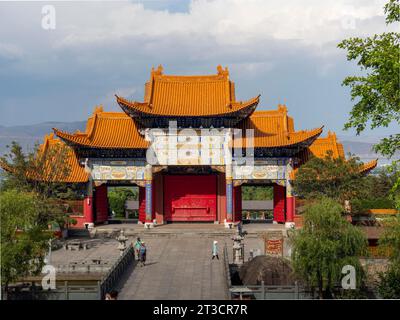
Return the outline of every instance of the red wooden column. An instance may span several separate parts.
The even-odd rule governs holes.
[[[277,184],[273,184],[273,193],[274,197],[273,202],[273,217],[274,215],[273,221],[277,223],[285,223],[286,221],[285,217],[286,205],[286,188]]]
[[[86,196],[83,201],[84,201],[83,209],[84,221],[83,226],[87,228],[91,228],[94,227],[94,223],[93,200],[93,183],[91,179],[90,178],[87,184],[87,191]]]
[[[232,165],[228,164],[226,166],[226,216],[225,227],[228,228],[232,228],[233,222],[233,209],[234,205],[233,194],[233,188],[232,169]]]
[[[217,176],[217,200],[218,204],[216,205],[218,206],[217,213],[218,211],[217,217],[215,223],[224,223],[226,220],[226,183],[225,174],[220,172]]]
[[[149,228],[153,227],[152,212],[153,214],[153,181],[152,166],[150,165],[146,165],[145,174],[145,197],[146,195],[145,204],[145,225],[144,223],[145,228]]]
[[[144,224],[146,221],[146,188],[141,186],[139,186],[139,210],[138,208],[139,214],[138,221]],[[155,189],[153,186],[152,191],[153,199],[153,203],[154,205],[155,193]],[[154,219],[154,216],[155,206],[153,205],[152,219]]]
[[[287,180],[286,187],[286,226],[289,227],[293,227],[294,225],[295,205],[295,198],[293,194],[293,189],[292,184],[288,181]]]
[[[146,214],[145,213],[145,187],[139,186],[139,210],[138,208],[139,213],[138,217],[140,222],[143,223],[145,223]]]
[[[155,215],[156,223],[159,225],[164,223],[164,202],[163,177],[161,173],[158,173],[154,175],[153,184],[153,201],[154,205],[153,214],[153,219]]]
[[[241,186],[235,186],[234,189],[234,221],[237,222],[242,220],[242,193]]]
[[[94,195],[95,195],[95,203],[96,215],[96,219],[95,223],[103,223],[108,221],[108,215],[109,211],[108,202],[107,185],[105,184],[99,185],[101,186],[96,187]]]

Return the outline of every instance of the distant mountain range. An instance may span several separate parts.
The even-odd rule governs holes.
[[[52,128],[56,128],[70,132],[73,132],[78,129],[82,131],[85,129],[86,124],[85,120],[81,122],[46,122],[38,124],[33,125],[15,126],[6,127],[4,126],[0,126],[0,156],[7,152],[7,147],[13,140],[19,143],[25,151],[32,150],[33,146],[37,143],[42,143],[45,135],[53,132]]]
[[[78,130],[85,131],[86,121],[80,122],[46,122],[34,125],[16,126],[4,127],[6,126],[0,126],[0,156],[7,152],[7,146],[13,141],[19,142],[25,151],[31,150],[36,143],[42,143],[45,135],[51,133],[53,127],[70,132]],[[379,141],[380,137],[362,136],[342,136],[338,135],[338,139],[343,143],[345,152],[357,155],[362,161],[366,162],[378,158],[380,166],[385,165],[391,162],[391,160],[386,159],[375,153],[372,149],[374,144]],[[400,153],[395,156],[396,160],[400,158]]]

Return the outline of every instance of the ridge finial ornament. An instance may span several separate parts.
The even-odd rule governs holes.
[[[282,112],[287,112],[287,108],[285,104],[278,104],[278,110]]]
[[[153,67],[152,66],[151,73],[152,76],[157,75],[162,75],[163,73],[163,68],[161,64],[156,68],[158,69],[156,69]]]
[[[95,106],[94,112],[93,113],[95,114],[100,113],[104,111],[103,109],[103,105],[99,104],[101,105]]]
[[[228,76],[229,74],[229,72],[228,67],[225,67],[225,69],[220,65],[218,65],[217,68],[217,74],[219,75]]]

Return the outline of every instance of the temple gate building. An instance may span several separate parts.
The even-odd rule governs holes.
[[[54,128],[54,134],[46,136],[43,148],[48,148],[57,143],[63,143],[72,149],[70,158],[71,172],[64,182],[87,184],[82,216],[74,216],[80,227],[107,222],[109,213],[107,195],[107,186],[124,185],[139,185],[139,221],[147,227],[172,222],[207,222],[224,224],[227,228],[241,219],[241,186],[246,185],[264,185],[273,186],[273,214],[275,222],[293,226],[295,214],[295,196],[291,190],[295,170],[312,156],[323,157],[330,151],[334,157],[345,157],[342,145],[338,142],[334,133],[330,133],[324,138],[319,138],[323,130],[323,126],[309,130],[295,131],[293,118],[289,116],[286,106],[279,104],[276,110],[256,111],[261,96],[256,96],[244,101],[236,100],[235,85],[230,79],[228,70],[218,66],[216,75],[194,76],[165,75],[161,66],[152,70],[149,81],[145,85],[144,101],[130,101],[122,97],[115,96],[122,112],[106,112],[100,105],[89,118],[84,132],[67,133]],[[363,166],[368,170],[376,166],[376,161]]]

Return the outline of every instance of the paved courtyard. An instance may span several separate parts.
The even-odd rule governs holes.
[[[218,240],[220,249],[220,260],[211,260],[211,249],[213,238],[209,237],[198,237],[194,235],[186,235],[175,238],[151,238],[142,237],[148,248],[147,266],[141,267],[137,265],[129,271],[121,281],[118,289],[120,293],[120,299],[167,299],[171,300],[194,299],[227,299],[222,249],[226,241],[230,256],[232,242],[229,237]],[[261,239],[247,239],[246,247],[253,249],[259,248],[263,250],[263,244]]]
[[[57,272],[69,272],[74,271],[79,272],[87,272],[87,267],[89,264],[91,268],[90,271],[93,272],[98,271],[105,272],[112,267],[113,264],[118,260],[120,253],[118,249],[118,242],[114,239],[81,239],[79,240],[89,246],[87,250],[82,249],[78,250],[67,250],[62,248],[52,251],[49,263],[57,268]],[[69,239],[68,242],[74,241],[73,239]]]
[[[121,286],[120,299],[168,299],[172,300],[179,299],[226,299],[226,289],[224,279],[222,255],[220,260],[211,260],[210,251],[212,240],[207,238],[186,237],[182,238],[153,238],[145,239],[148,247],[148,257],[146,266],[142,267],[138,265],[132,270],[129,276]]]
[[[142,267],[135,263],[125,273],[120,280],[116,289],[120,292],[120,300],[133,299],[137,300],[146,299],[154,300],[161,299],[177,300],[188,299],[227,299],[226,281],[224,272],[223,251],[224,245],[227,245],[229,260],[232,261],[232,237],[235,233],[235,229],[229,230],[220,225],[206,224],[173,224],[159,227],[149,230],[145,230],[142,225],[124,224],[99,226],[94,239],[83,240],[91,244],[88,250],[71,251],[62,249],[54,251],[52,255],[52,263],[57,265],[90,263],[94,260],[100,260],[109,266],[119,257],[118,242],[114,239],[122,228],[129,237],[128,243],[132,243],[138,235],[146,242],[148,253],[146,266]],[[284,226],[255,224],[256,225],[245,225],[244,230],[249,232],[245,239],[245,260],[249,258],[250,250],[260,250],[261,255],[264,251],[264,244],[261,234],[267,230],[284,230]],[[211,249],[213,240],[218,240],[219,246],[220,260],[211,260]]]

